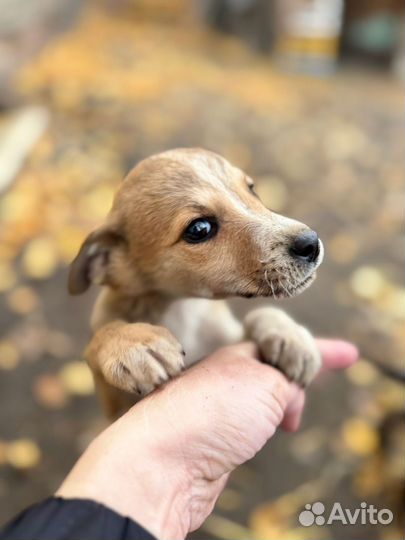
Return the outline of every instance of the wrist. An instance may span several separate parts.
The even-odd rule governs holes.
[[[141,429],[134,428],[132,433],[136,433],[136,440],[123,441],[121,436],[117,437],[116,444],[111,443],[109,430],[100,435],[88,448],[55,494],[64,498],[87,498],[102,504],[122,515],[133,519],[160,540],[184,539],[189,530],[190,519],[188,509],[190,488],[189,475],[182,469],[182,465],[169,457],[162,446],[155,440],[143,433]],[[109,440],[105,441],[106,436]]]
[[[129,482],[127,473],[122,483],[128,488],[128,499],[122,503],[118,502],[122,512],[136,521],[160,540],[179,540],[184,539],[189,531],[189,518],[188,505],[190,486],[187,476],[179,464],[167,459],[164,450],[146,440],[140,449],[134,455],[134,464],[130,474],[132,479]]]

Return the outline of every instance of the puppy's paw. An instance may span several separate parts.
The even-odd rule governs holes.
[[[96,333],[86,352],[90,366],[101,371],[107,382],[116,387],[142,397],[146,395],[176,375],[184,369],[184,353],[180,344],[168,330],[164,328],[141,323],[127,324],[112,323],[103,328]]]
[[[307,386],[317,374],[321,366],[321,356],[314,339],[307,329],[297,324],[287,315],[283,311],[272,308],[260,308],[249,313],[245,320],[245,327],[247,336],[256,342],[265,362],[278,368],[291,380],[302,386]]]
[[[260,351],[265,361],[270,364],[280,369],[290,380],[295,382],[304,387],[311,382],[318,372],[321,366],[321,360],[320,353],[312,343],[313,339],[305,328],[296,324],[294,329],[290,328],[286,328],[282,331],[274,332],[269,331],[267,335],[259,344]]]

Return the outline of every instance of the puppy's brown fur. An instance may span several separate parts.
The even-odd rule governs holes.
[[[289,247],[296,236],[308,229],[305,225],[269,211],[254,193],[252,179],[217,154],[200,149],[176,149],[145,159],[132,170],[121,185],[105,223],[87,238],[72,264],[68,287],[72,294],[83,293],[93,282],[103,286],[92,315],[92,324],[95,334],[87,349],[86,355],[110,416],[115,416],[141,397],[221,345],[237,342],[245,337],[253,338],[258,344],[264,359],[279,367],[293,380],[305,385],[313,378],[320,365],[319,354],[310,334],[281,311],[274,308],[262,308],[249,313],[243,325],[235,319],[222,299],[231,296],[267,296],[275,298],[296,295],[310,284],[322,259],[322,250],[317,260],[309,263],[291,256]],[[197,218],[209,218],[218,224],[218,234],[201,243],[187,243],[183,232]]]

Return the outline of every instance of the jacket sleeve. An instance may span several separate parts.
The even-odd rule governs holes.
[[[65,499],[58,497],[51,497],[42,502],[28,508],[22,512],[0,530],[0,540],[132,540],[156,540],[153,536],[130,518],[121,516],[110,509],[94,501],[83,499]]]

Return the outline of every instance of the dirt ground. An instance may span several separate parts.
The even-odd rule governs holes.
[[[342,69],[330,79],[316,80],[283,74],[267,58],[255,55],[234,39],[209,32],[173,10],[158,14],[135,8],[107,12],[103,8],[87,8],[66,33],[54,37],[17,72],[12,88],[16,105],[0,114],[0,145],[22,109],[41,105],[48,116],[48,125],[17,176],[0,200],[0,398],[0,522],[25,506],[50,494],[103,423],[89,373],[80,356],[89,336],[89,314],[96,291],[71,299],[66,292],[67,267],[84,237],[106,215],[114,190],[128,169],[141,158],[166,148],[181,146],[203,146],[222,154],[255,177],[260,196],[270,208],[301,220],[318,231],[326,246],[326,259],[313,286],[298,298],[282,302],[282,306],[318,335],[343,337],[355,341],[363,359],[346,373],[327,376],[310,388],[303,426],[295,435],[279,433],[252,461],[234,473],[214,513],[194,538],[326,539],[402,539],[404,444],[402,420],[403,386],[385,371],[403,372],[403,196],[402,85],[385,73]],[[350,525],[301,528],[296,517],[306,503],[321,500],[327,507],[337,500],[349,509],[358,508],[362,500],[393,511],[395,518],[391,526]],[[239,300],[232,303],[239,314],[251,308],[257,300]]]

